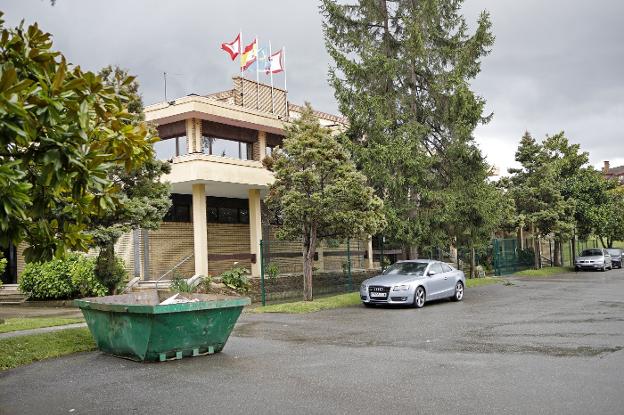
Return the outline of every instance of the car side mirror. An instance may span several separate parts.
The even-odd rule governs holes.
[[[437,275],[436,274],[436,272],[434,271],[430,271],[426,274],[429,276]]]

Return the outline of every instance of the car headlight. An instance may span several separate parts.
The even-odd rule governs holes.
[[[394,286],[392,290],[395,291],[400,291],[407,290],[409,287],[409,285],[397,285],[399,286]]]

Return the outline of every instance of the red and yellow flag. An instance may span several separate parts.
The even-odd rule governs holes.
[[[254,39],[253,42],[246,46],[243,51],[241,55],[241,66],[242,70],[246,70],[250,66],[257,60],[258,56],[257,39]]]

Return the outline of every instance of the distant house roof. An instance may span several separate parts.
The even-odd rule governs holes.
[[[620,184],[624,185],[624,166],[610,167],[609,161],[604,161],[603,170],[602,168],[603,173],[606,178],[610,178],[617,179],[620,183]]]
[[[624,164],[623,166],[619,166],[611,168],[606,172],[605,173],[606,176],[613,177],[617,177],[624,176]]]

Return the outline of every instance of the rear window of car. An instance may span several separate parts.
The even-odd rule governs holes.
[[[613,249],[607,249],[607,252],[611,255],[620,255],[622,252],[622,250],[617,248]]]
[[[602,250],[600,249],[588,249],[583,251],[582,250],[581,256],[602,256],[603,254]]]

